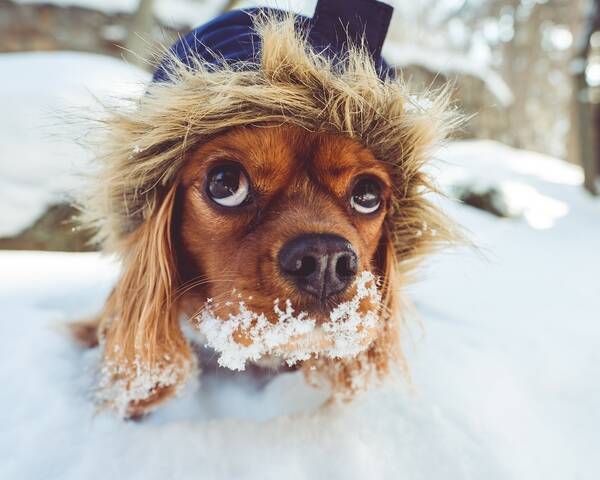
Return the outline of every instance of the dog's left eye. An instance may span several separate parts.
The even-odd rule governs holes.
[[[378,182],[372,179],[362,179],[355,184],[350,201],[352,208],[358,212],[364,214],[374,213],[380,207],[381,201],[381,188]]]
[[[247,175],[239,164],[227,164],[215,167],[209,171],[207,190],[210,197],[213,201],[222,206],[231,207],[239,206],[249,201],[250,197],[250,183]]]

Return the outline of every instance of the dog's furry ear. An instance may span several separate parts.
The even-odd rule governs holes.
[[[367,389],[371,382],[381,380],[394,370],[407,374],[406,365],[400,348],[399,327],[402,320],[400,316],[401,309],[401,287],[402,279],[398,268],[394,246],[386,232],[382,239],[375,259],[377,268],[383,280],[379,321],[381,322],[379,333],[366,350],[353,358],[323,358],[308,362],[304,369],[307,379],[313,383],[318,383],[322,378],[329,384],[332,390],[332,396],[344,400],[350,400],[358,393]]]
[[[143,414],[174,394],[187,378],[192,366],[190,347],[181,330],[174,294],[179,282],[177,273],[172,234],[173,213],[177,187],[172,187],[162,200],[161,204],[125,242],[122,274],[105,307],[99,328],[100,343],[103,348],[103,360],[100,396],[102,400],[125,416],[137,416]]]

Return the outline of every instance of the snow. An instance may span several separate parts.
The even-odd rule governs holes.
[[[218,364],[234,370],[244,370],[248,361],[255,361],[268,356],[276,356],[286,361],[289,366],[308,359],[314,355],[332,358],[341,358],[354,357],[367,348],[376,328],[378,317],[377,310],[381,303],[381,295],[378,290],[376,279],[370,271],[362,271],[352,286],[356,290],[352,299],[341,303],[331,310],[328,321],[320,325],[306,312],[302,311],[297,314],[289,298],[285,302],[285,310],[281,310],[279,298],[274,300],[273,312],[277,318],[276,323],[271,323],[264,312],[252,312],[241,299],[235,307],[230,300],[224,306],[238,312],[229,314],[225,320],[215,313],[215,305],[212,299],[208,299],[203,309],[195,319],[195,327],[206,337],[206,345],[219,353]]]
[[[0,426],[0,479],[183,478],[274,478],[546,479],[595,479],[600,468],[597,449],[600,426],[600,335],[598,281],[600,266],[600,203],[587,195],[580,185],[580,169],[556,160],[485,141],[452,143],[439,156],[442,161],[436,175],[448,191],[461,182],[518,183],[566,206],[565,212],[541,229],[524,216],[504,219],[445,200],[442,205],[468,230],[478,249],[463,248],[431,258],[421,271],[420,281],[408,289],[415,311],[408,321],[403,343],[413,383],[395,377],[348,404],[335,403],[320,407],[327,393],[308,386],[298,372],[261,376],[256,371],[234,372],[218,367],[213,356],[202,360],[202,375],[190,383],[177,398],[140,422],[124,422],[108,412],[96,412],[93,399],[94,372],[98,359],[98,350],[80,351],[57,329],[63,322],[91,314],[100,307],[119,271],[115,260],[88,253],[0,252]]]
[[[190,371],[197,375],[196,365],[191,365],[189,361],[182,365],[169,364],[154,367],[137,356],[130,365],[113,362],[104,362],[98,376],[98,386],[95,399],[100,409],[104,407],[112,409],[120,418],[126,418],[130,415],[129,410],[130,403],[146,400],[163,387],[175,387],[176,394],[180,393],[182,386],[177,384],[179,379],[186,376]],[[165,358],[166,362],[171,359]]]
[[[0,56],[0,75],[2,86],[0,98],[3,113],[0,117],[0,237],[17,234],[36,220],[50,204],[63,200],[67,194],[79,184],[91,154],[76,142],[86,136],[92,125],[87,121],[100,110],[100,104],[110,104],[115,96],[133,94],[140,91],[148,77],[146,73],[119,60],[98,55],[69,52],[54,53],[32,53],[4,54]]]

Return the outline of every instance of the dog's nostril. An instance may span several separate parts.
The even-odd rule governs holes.
[[[344,254],[337,258],[335,269],[337,276],[342,278],[349,277],[354,277],[357,272],[356,257],[348,254]]]
[[[311,256],[305,256],[296,261],[295,269],[293,273],[301,277],[307,277],[316,271],[317,266],[317,262],[315,258]]]

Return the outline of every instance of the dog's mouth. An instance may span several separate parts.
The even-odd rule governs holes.
[[[244,370],[247,361],[257,361],[264,356],[278,356],[290,365],[319,356],[334,358],[354,357],[369,347],[379,327],[378,322],[381,305],[380,283],[370,271],[362,271],[351,286],[352,298],[337,303],[324,314],[316,315],[311,311],[296,311],[290,300],[274,299],[272,312],[254,312],[241,297],[218,306],[211,298],[207,300],[200,313],[194,317],[194,323],[204,337],[207,346],[219,353],[219,365],[235,370]]]

